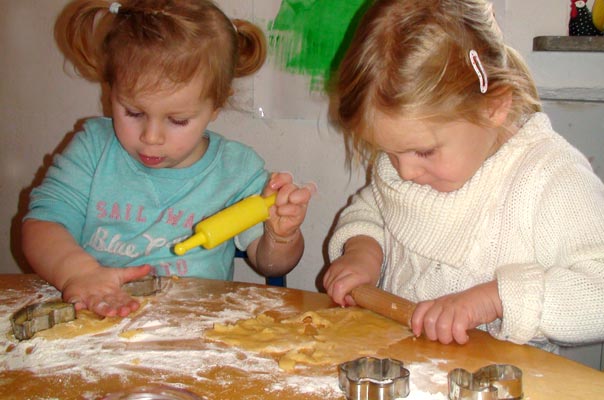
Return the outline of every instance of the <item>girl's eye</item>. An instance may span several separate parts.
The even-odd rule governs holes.
[[[142,116],[144,114],[140,112],[135,112],[128,109],[125,109],[125,115],[129,117],[138,118]]]
[[[188,119],[184,119],[180,120],[178,119],[170,118],[170,121],[174,124],[180,126],[184,126],[188,125],[189,121]]]
[[[425,158],[431,156],[433,153],[434,155],[434,149],[430,149],[432,150],[422,151],[416,151],[416,155],[421,158]]]

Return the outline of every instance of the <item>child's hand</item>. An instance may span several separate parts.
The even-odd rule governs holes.
[[[317,190],[316,185],[312,183],[299,187],[293,183],[293,176],[288,173],[281,172],[277,173],[273,173],[263,192],[265,196],[270,195],[277,192],[275,206],[271,207],[270,216],[266,223],[266,228],[269,235],[276,241],[288,242],[293,240],[296,236],[300,234],[300,227],[306,215],[307,207],[311,197]]]
[[[66,281],[62,289],[63,299],[67,302],[74,303],[77,310],[87,309],[101,316],[126,316],[139,308],[140,304],[120,288],[124,283],[141,278],[147,275],[152,270],[148,264],[140,267],[117,268],[101,267],[97,269],[73,276]]]
[[[302,256],[304,248],[304,239],[300,227],[306,215],[309,200],[316,191],[316,187],[313,183],[299,187],[293,183],[293,177],[288,173],[273,173],[263,192],[264,197],[277,192],[275,203],[270,209],[270,217],[264,224],[264,234],[250,244],[247,248],[248,259],[260,274],[267,276],[278,276],[286,274],[296,266]]]
[[[373,239],[366,236],[358,236],[348,240],[346,244],[344,254],[332,263],[323,278],[323,284],[328,294],[334,302],[342,306],[356,305],[350,293],[354,288],[364,284],[368,284],[375,285],[379,279],[382,256],[382,250],[378,243]]]
[[[427,338],[446,344],[454,341],[460,344],[466,343],[469,339],[466,331],[482,324],[491,322],[502,317],[502,306],[497,287],[497,282],[494,281],[475,286],[465,291],[444,296],[434,300],[421,302],[417,306],[411,320],[412,330],[417,337],[424,331]]]
[[[323,278],[323,284],[327,293],[335,303],[344,306],[352,306],[356,305],[350,293],[354,288],[364,284],[374,284],[370,276],[367,272],[366,264],[357,261],[354,256],[343,255],[332,263]]]

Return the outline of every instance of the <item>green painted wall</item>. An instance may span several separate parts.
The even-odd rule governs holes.
[[[372,0],[284,0],[276,17],[268,25],[270,55],[277,66],[291,73],[305,75],[311,78],[310,89],[314,91],[323,90],[326,84],[337,67],[351,39],[358,21]]]

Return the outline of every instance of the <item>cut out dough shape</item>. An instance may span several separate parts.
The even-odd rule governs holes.
[[[91,311],[85,309],[76,311],[76,319],[65,323],[58,324],[47,330],[37,332],[34,337],[39,337],[48,340],[69,339],[84,335],[100,333],[109,330],[121,322],[125,318],[120,316],[110,317],[102,317]],[[147,303],[147,300],[139,298],[140,308],[128,316],[131,318],[140,313]],[[137,334],[137,331],[131,332],[126,331],[121,334],[124,338],[129,339]]]
[[[361,308],[351,307],[347,308],[333,308],[307,312],[284,320],[278,321],[264,313],[252,319],[241,320],[231,325],[215,324],[213,329],[206,332],[205,336],[210,339],[219,341],[254,352],[279,357],[279,367],[287,371],[293,370],[297,364],[314,365],[334,365],[363,356],[374,355],[382,348],[413,335],[409,329],[398,323]]]
[[[40,337],[49,340],[68,339],[83,335],[99,333],[107,330],[114,326],[122,320],[122,317],[102,317],[88,310],[79,310],[77,313],[77,318],[72,321],[56,325],[49,329],[36,333],[35,337]]]

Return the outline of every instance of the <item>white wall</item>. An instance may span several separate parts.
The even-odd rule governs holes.
[[[87,82],[63,70],[63,59],[56,48],[52,34],[53,20],[68,0],[0,0],[0,46],[2,50],[0,68],[0,184],[0,273],[19,273],[24,266],[18,242],[19,221],[24,212],[26,195],[31,185],[50,160],[49,156],[84,118],[101,114],[98,86]],[[250,144],[265,158],[270,169],[291,171],[299,182],[314,181],[319,185],[319,194],[313,199],[303,229],[307,242],[307,249],[300,265],[288,277],[289,287],[316,290],[315,281],[325,262],[325,241],[336,214],[345,204],[350,195],[362,185],[365,176],[360,172],[349,174],[344,167],[344,153],[341,138],[329,129],[324,115],[304,120],[280,120],[260,119],[245,113],[226,110],[211,127],[229,137]],[[547,87],[582,86],[604,87],[604,78],[601,69],[604,64],[604,54],[532,53],[532,37],[540,35],[565,35],[568,9],[568,0],[495,0],[496,11],[510,44],[523,52],[535,72],[539,86]],[[554,103],[549,107],[561,117],[554,119],[554,124],[584,151],[589,152],[600,175],[604,168],[602,136],[604,111],[601,104],[589,104],[586,111],[581,111],[581,121],[573,122],[568,110],[586,110],[581,104]],[[244,265],[238,265],[235,279],[262,282],[257,276]],[[236,12],[234,1],[226,12]],[[243,1],[241,7],[250,8]]]

